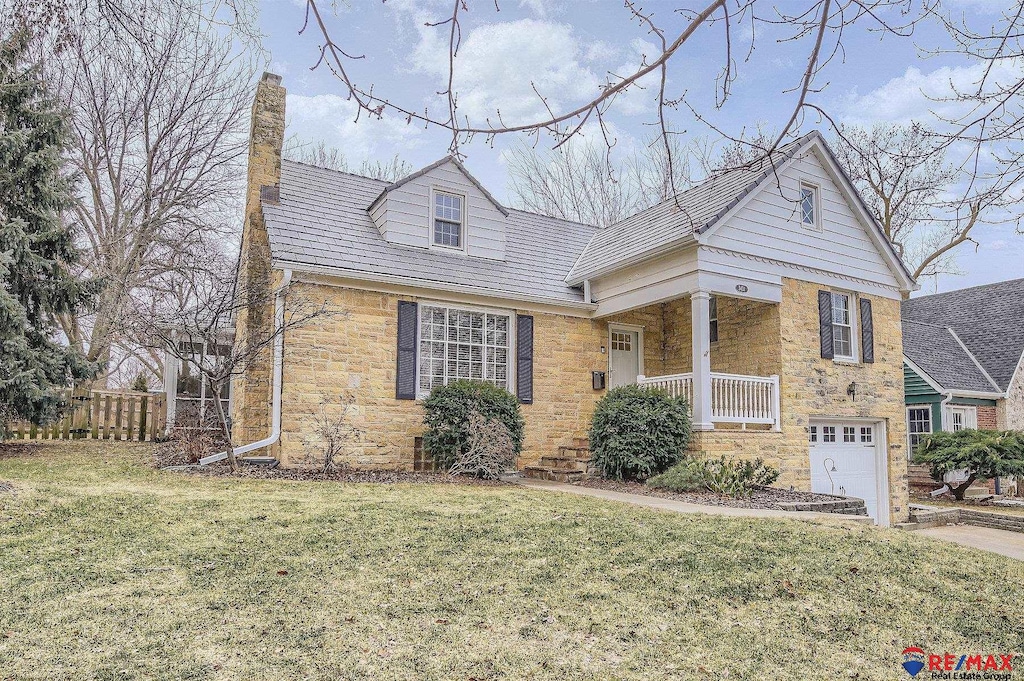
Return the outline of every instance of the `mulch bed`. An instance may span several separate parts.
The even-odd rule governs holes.
[[[326,473],[319,470],[312,470],[251,465],[243,464],[238,472],[232,472],[227,462],[218,462],[205,466],[197,466],[174,472],[201,476],[276,480],[321,481],[348,483],[400,484],[441,484],[479,486],[505,486],[511,484],[498,480],[487,480],[461,475],[448,475],[444,473],[389,471],[344,471],[338,470]],[[154,465],[158,468],[174,465],[187,465],[180,453],[176,451],[169,442],[157,449],[154,458]]]
[[[665,498],[685,502],[713,506],[724,506],[742,508],[792,510],[779,505],[783,503],[803,502],[836,501],[837,497],[829,495],[775,488],[761,488],[755,491],[751,499],[735,499],[710,492],[673,492],[652,488],[642,483],[629,481],[621,481],[598,478],[586,478],[574,484],[581,486],[618,492]]]

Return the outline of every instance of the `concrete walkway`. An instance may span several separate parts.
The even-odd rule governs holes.
[[[714,506],[684,502],[660,497],[632,494],[554,482],[523,478],[518,476],[510,477],[507,480],[531,489],[567,493],[626,503],[666,511],[681,513],[696,513],[721,516],[761,518],[782,518],[802,520],[820,520],[871,523],[871,518],[864,516],[811,512],[797,512],[768,509],[739,508],[723,506]]]
[[[1024,534],[1016,532],[969,525],[946,525],[927,529],[915,530],[916,533],[933,538],[999,554],[1020,560],[1024,560]]]

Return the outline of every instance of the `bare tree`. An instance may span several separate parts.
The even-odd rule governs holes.
[[[672,186],[685,187],[690,184],[688,155],[674,136],[671,140],[676,161],[671,166],[657,138],[619,158],[608,153],[602,142],[592,143],[589,138],[578,137],[553,150],[542,149],[519,140],[503,153],[509,175],[509,191],[514,205],[525,210],[597,226],[607,226],[671,196]],[[675,172],[674,180],[669,178],[669,172]]]
[[[293,135],[286,140],[283,152],[285,158],[310,165],[342,172],[351,172],[362,176],[389,182],[394,182],[414,172],[413,166],[396,155],[386,161],[377,160],[372,162],[366,159],[353,171],[344,153],[336,147],[327,145],[323,140],[314,142],[304,141]]]
[[[240,216],[250,82],[259,56],[214,17],[222,4],[214,0],[174,0],[162,4],[139,0],[117,0],[116,8],[105,0],[82,2],[83,15],[63,49],[48,56],[45,68],[72,115],[71,124],[76,148],[70,160],[82,181],[78,200],[68,215],[80,240],[83,274],[100,278],[106,285],[92,313],[62,318],[64,334],[92,360],[106,361],[132,355],[137,347],[124,333],[128,319],[140,305],[147,308],[160,289],[160,279],[183,268],[183,255],[205,248],[208,242],[221,243],[235,230]]]
[[[327,301],[311,298],[300,284],[287,284],[273,291],[259,283],[249,286],[239,283],[233,268],[205,267],[195,262],[192,267],[178,274],[188,298],[185,304],[165,307],[157,314],[139,315],[132,320],[131,328],[138,337],[146,339],[151,348],[168,352],[178,360],[192,363],[201,378],[216,396],[223,394],[233,378],[242,376],[251,367],[262,362],[267,353],[289,332],[304,327],[315,320],[343,318],[346,313],[330,306]],[[275,307],[275,317],[267,324],[249,327],[243,338],[233,338],[234,323],[239,313],[253,305]],[[211,400],[226,448],[227,460],[233,471],[239,469],[228,416],[221,399]],[[205,348],[199,362],[194,361],[196,347]]]

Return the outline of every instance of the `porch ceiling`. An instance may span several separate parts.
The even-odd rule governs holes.
[[[618,289],[607,287],[593,293],[592,301],[598,305],[594,318],[600,318],[680,298],[690,297],[699,290],[711,294],[775,304],[782,301],[782,287],[781,276],[768,281],[759,280],[727,273],[698,270],[651,283],[640,283],[634,287],[623,286]]]

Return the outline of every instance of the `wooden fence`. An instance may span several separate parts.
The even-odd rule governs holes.
[[[72,404],[61,419],[50,424],[38,425],[22,422],[10,424],[12,439],[32,440],[53,439],[87,439],[154,441],[162,435],[166,424],[167,405],[165,393],[116,392],[95,390],[85,394],[78,394],[71,397]]]

